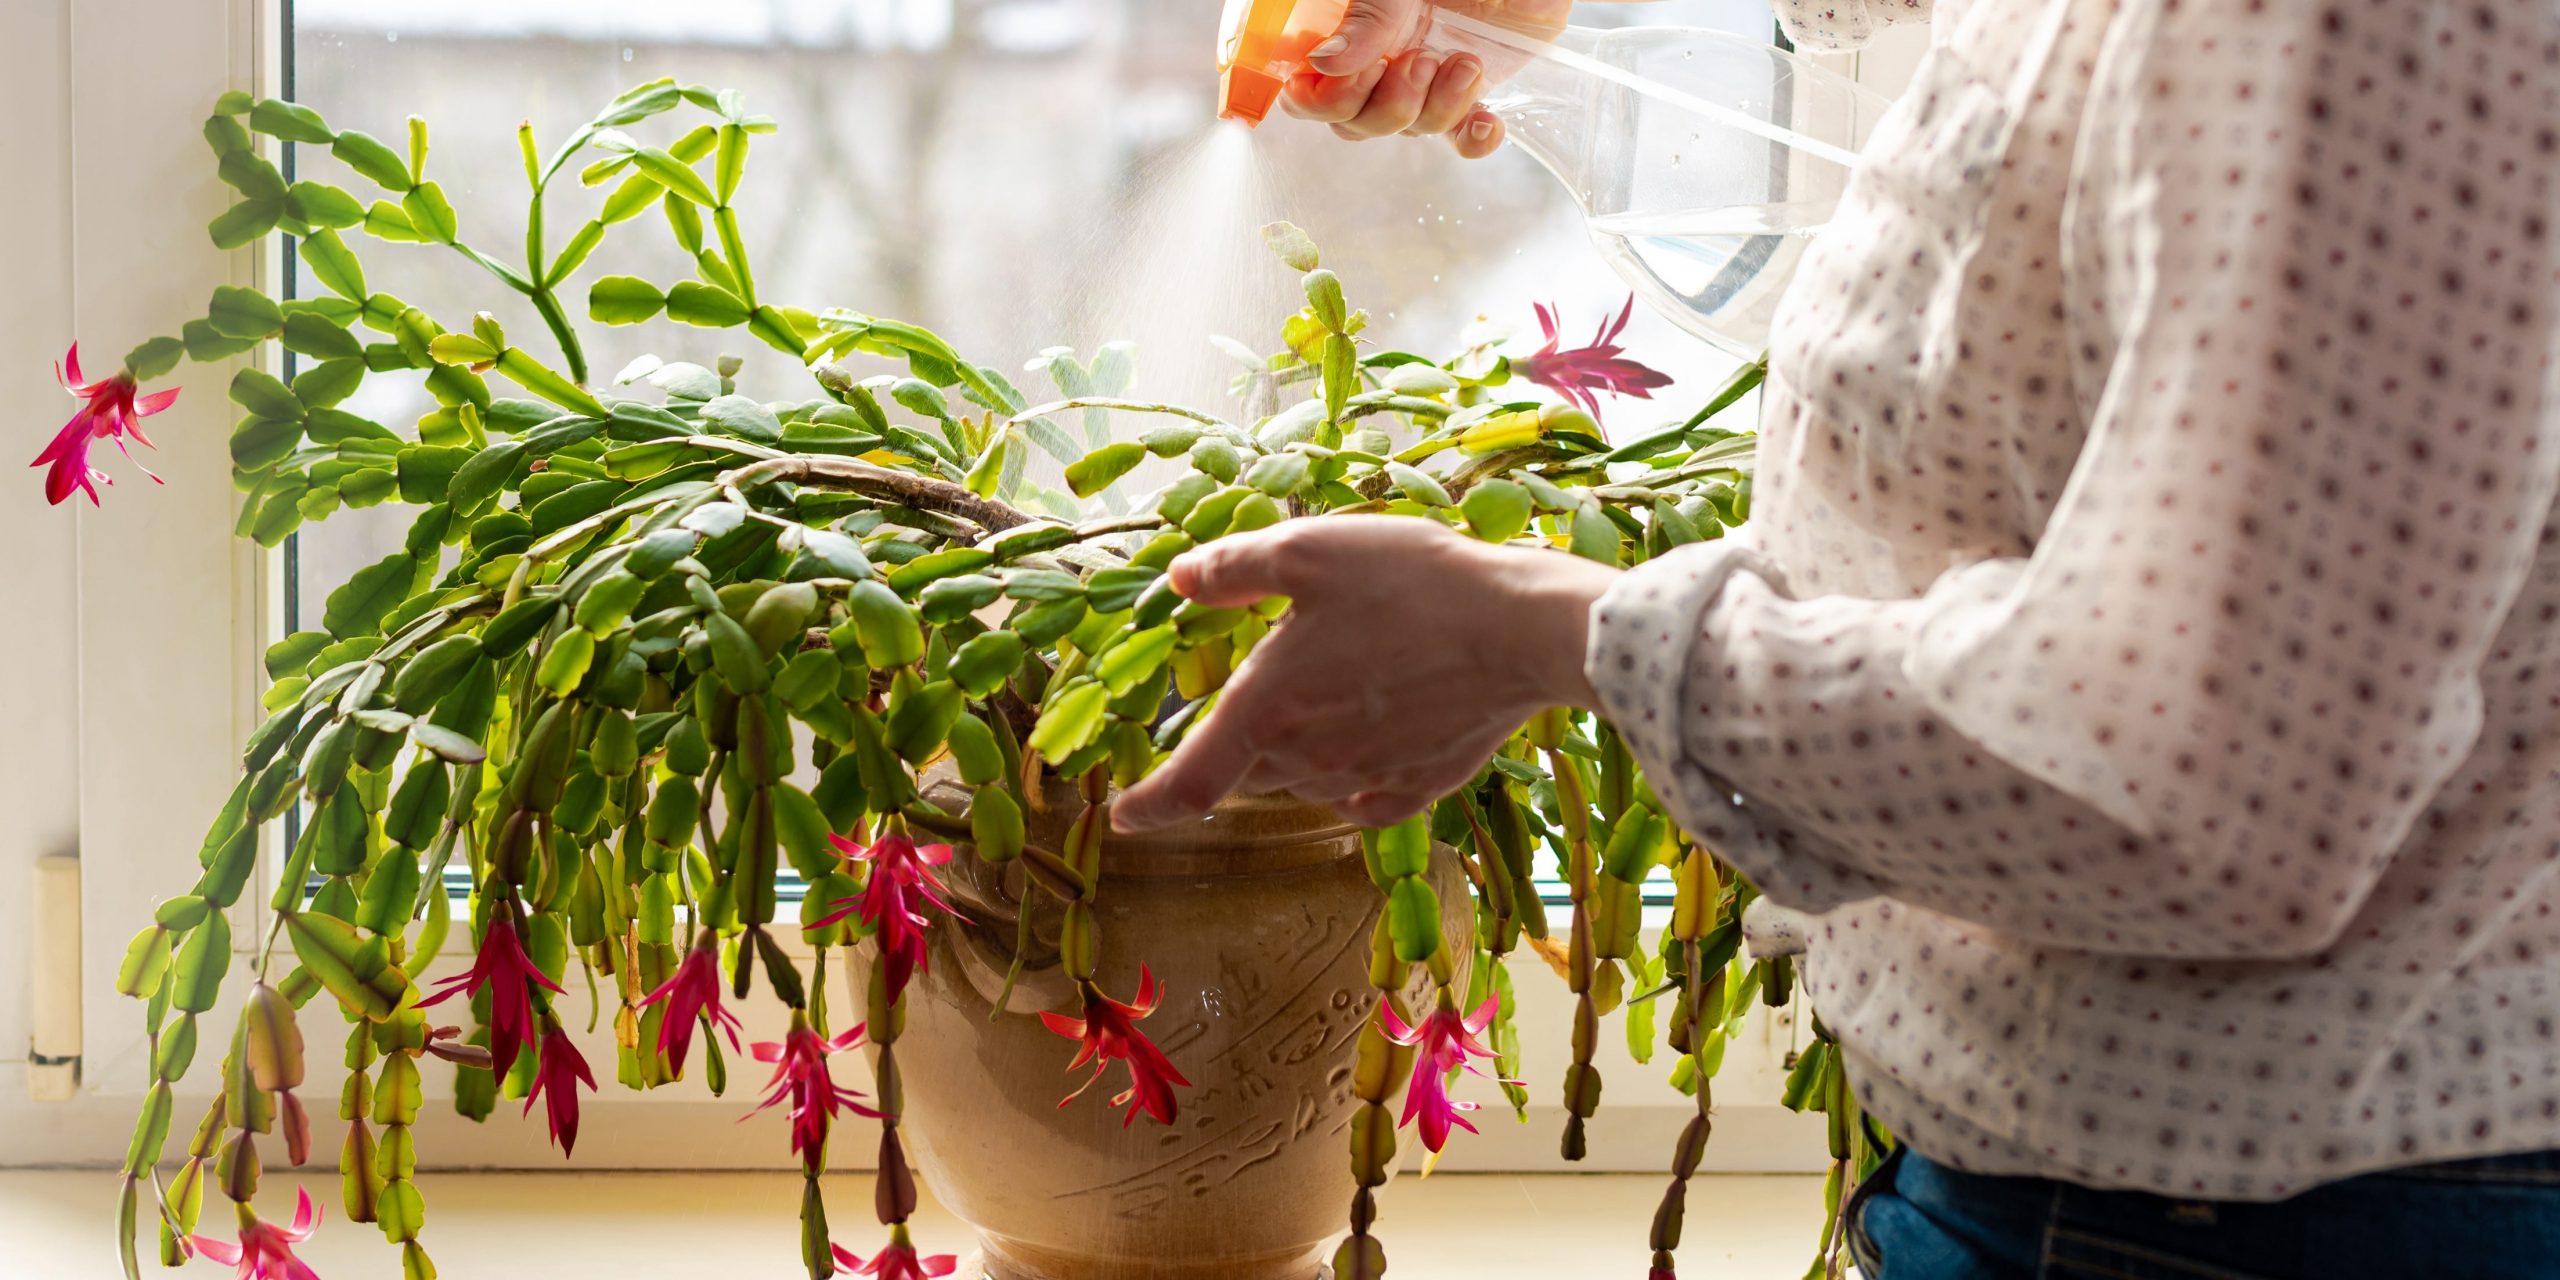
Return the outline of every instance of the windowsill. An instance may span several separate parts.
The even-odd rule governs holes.
[[[609,1275],[631,1280],[711,1274],[798,1275],[797,1173],[422,1174],[419,1184],[432,1210],[424,1241],[445,1276]],[[1400,1280],[1473,1280],[1477,1277],[1635,1275],[1646,1265],[1645,1232],[1666,1179],[1658,1175],[1447,1174],[1419,1180],[1407,1174],[1382,1192],[1379,1229]],[[1820,1235],[1823,1196],[1818,1176],[1704,1176],[1691,1185],[1685,1228],[1684,1271],[1696,1275],[1791,1276],[1801,1272]],[[0,1172],[0,1232],[25,1275],[97,1275],[111,1210],[91,1173]],[[337,1210],[334,1169],[302,1179],[332,1212],[300,1255],[324,1276],[380,1274],[394,1259],[375,1230],[346,1222]],[[868,1177],[852,1171],[831,1175],[831,1209],[839,1241],[867,1255],[880,1233],[867,1222]],[[930,1188],[915,1223],[918,1244],[928,1251],[968,1252],[966,1229],[930,1199]],[[291,1170],[271,1169],[261,1207],[271,1214],[289,1214]]]

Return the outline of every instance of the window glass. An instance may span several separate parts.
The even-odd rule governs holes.
[[[1596,257],[1564,192],[1515,149],[1469,164],[1437,144],[1398,138],[1349,146],[1318,127],[1278,116],[1251,135],[1214,120],[1216,5],[1198,0],[728,0],[294,0],[289,9],[294,94],[337,124],[397,142],[411,113],[435,125],[429,168],[457,208],[467,239],[507,258],[521,251],[524,179],[513,130],[530,119],[546,151],[623,87],[658,76],[736,89],[783,130],[757,140],[740,209],[762,291],[784,304],[846,307],[932,326],[975,358],[1009,370],[1050,344],[1137,343],[1136,394],[1220,408],[1233,367],[1205,338],[1214,332],[1276,350],[1278,319],[1299,305],[1295,281],[1258,244],[1256,227],[1281,216],[1307,227],[1387,343],[1421,351],[1450,350],[1475,319],[1536,334],[1533,302],[1556,302],[1578,342],[1627,296]],[[514,294],[447,249],[367,245],[369,281],[456,328],[486,306],[533,352],[549,354],[539,321]],[[749,361],[742,389],[773,399],[806,393],[787,359],[738,334],[659,325],[610,330],[590,325],[594,376],[606,379],[642,351],[700,363],[731,353]],[[309,626],[331,585],[398,547],[406,513],[385,507],[342,513],[300,537],[297,611]],[[1703,395],[1733,362],[1639,309],[1623,338],[1631,353],[1681,379],[1664,403],[1613,402],[1603,416],[1621,434],[1649,427]],[[1678,23],[1763,35],[1773,29],[1765,0],[1666,0],[1651,5],[1585,5],[1579,23]],[[654,216],[623,225],[579,276],[628,273],[670,284],[691,270]],[[403,432],[432,405],[415,377],[377,376],[344,408]],[[551,220],[555,245],[600,203],[600,193],[573,191]],[[1019,375],[1031,395],[1047,390],[1039,375]]]
[[[659,76],[737,90],[782,130],[756,140],[739,209],[762,293],[785,305],[838,306],[927,324],[974,358],[1012,372],[1043,347],[1136,343],[1135,395],[1223,410],[1235,366],[1207,340],[1214,333],[1277,350],[1279,320],[1300,305],[1296,280],[1259,243],[1257,227],[1282,217],[1308,228],[1385,344],[1450,353],[1473,324],[1536,334],[1535,302],[1558,305],[1569,341],[1580,342],[1628,297],[1597,257],[1565,192],[1516,149],[1468,164],[1439,144],[1399,138],[1352,145],[1282,115],[1252,133],[1214,120],[1216,4],[1197,0],[502,0],[293,0],[288,9],[292,95],[332,121],[398,143],[411,113],[434,125],[428,169],[456,207],[466,241],[520,262],[525,181],[514,130],[531,120],[544,154],[623,88]],[[554,356],[540,319],[513,292],[441,246],[364,244],[368,281],[456,329],[487,307],[530,352]],[[792,361],[739,334],[658,323],[624,330],[583,323],[592,377],[604,381],[641,353],[706,364],[725,354],[746,360],[741,389],[767,399],[809,394]],[[391,504],[339,513],[295,538],[288,609],[310,627],[333,584],[399,548],[412,512]],[[1734,362],[1639,308],[1621,339],[1633,355],[1679,379],[1664,401],[1604,404],[1604,426],[1629,436],[1695,407]],[[563,294],[574,313],[584,308],[584,282],[609,273],[684,280],[692,269],[654,213],[618,228]],[[1765,38],[1774,28],[1764,0],[1665,0],[1651,5],[1585,5],[1577,22],[1699,25]],[[377,375],[343,408],[406,434],[433,405],[417,374]],[[555,247],[602,202],[563,180],[549,222]],[[1014,374],[1036,400],[1049,390],[1041,374]],[[662,119],[635,129],[660,143],[673,135]],[[299,161],[335,176],[334,161],[306,153]]]

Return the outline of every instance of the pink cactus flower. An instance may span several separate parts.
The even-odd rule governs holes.
[[[581,1083],[590,1093],[598,1089],[589,1067],[565,1031],[555,1023],[548,1027],[540,1045],[540,1057],[534,1083],[526,1098],[524,1114],[529,1115],[537,1100],[544,1100],[551,1139],[562,1150],[565,1157],[572,1155],[579,1125],[580,1100],[576,1089]]]
[[[837,1273],[867,1276],[877,1280],[925,1280],[950,1274],[956,1267],[956,1256],[947,1254],[919,1257],[903,1223],[892,1227],[891,1243],[867,1262],[842,1245],[830,1246]]]
[[[1625,356],[1616,339],[1631,317],[1633,295],[1616,318],[1602,323],[1589,346],[1560,351],[1559,312],[1542,303],[1535,308],[1545,335],[1545,343],[1532,355],[1509,359],[1511,371],[1552,390],[1598,418],[1597,392],[1648,400],[1652,389],[1671,385],[1671,377]]]
[[[860,1091],[833,1083],[827,1059],[832,1055],[860,1046],[866,1027],[861,1023],[831,1039],[820,1035],[807,1025],[805,1015],[795,1010],[790,1031],[782,1042],[756,1042],[751,1048],[756,1061],[778,1064],[764,1098],[746,1119],[788,1101],[791,1126],[791,1148],[810,1172],[820,1171],[826,1137],[836,1112],[840,1109],[868,1118],[881,1118],[882,1113],[862,1103]]]
[[[564,989],[544,975],[526,953],[512,919],[502,914],[492,919],[471,970],[443,982],[435,993],[420,1002],[420,1007],[432,1006],[460,993],[485,990],[489,993],[492,1070],[503,1079],[509,1072],[521,1048],[534,1032],[534,1018],[530,990],[534,985],[559,995]]]
[[[112,477],[89,462],[89,450],[98,440],[112,438],[130,460],[130,440],[156,448],[143,432],[140,420],[167,409],[180,395],[176,388],[137,398],[138,383],[129,371],[93,383],[85,380],[75,342],[57,369],[57,379],[66,391],[85,402],[30,466],[49,466],[44,489],[49,503],[58,505],[76,491],[87,493],[94,506],[100,503],[99,484],[112,484]],[[162,478],[142,468],[156,484]]]
[[[1109,998],[1089,983],[1083,984],[1084,1016],[1078,1019],[1047,1011],[1039,1014],[1044,1024],[1057,1035],[1082,1041],[1081,1053],[1068,1065],[1069,1072],[1092,1063],[1094,1077],[1059,1103],[1062,1108],[1101,1079],[1111,1061],[1126,1063],[1132,1086],[1111,1098],[1111,1106],[1131,1105],[1124,1119],[1124,1129],[1142,1111],[1160,1123],[1171,1125],[1177,1112],[1172,1088],[1191,1084],[1148,1037],[1136,1029],[1135,1022],[1154,1013],[1162,997],[1151,971],[1143,966],[1135,1003],[1123,1003]]]
[[[1424,1019],[1419,1027],[1407,1026],[1391,1006],[1380,1006],[1379,1015],[1385,1034],[1397,1044],[1418,1048],[1400,1125],[1417,1122],[1426,1148],[1435,1153],[1442,1151],[1452,1126],[1477,1132],[1462,1113],[1478,1109],[1478,1103],[1452,1100],[1447,1089],[1449,1073],[1458,1068],[1482,1075],[1469,1059],[1491,1059],[1497,1056],[1477,1039],[1495,1017],[1497,1001],[1490,997],[1474,1011],[1463,1016],[1453,1007],[1443,1006]]]
[[[957,914],[942,895],[946,890],[932,868],[947,864],[953,852],[948,844],[918,845],[904,833],[891,832],[867,847],[846,837],[830,835],[830,840],[846,860],[869,862],[870,871],[861,896],[831,901],[828,913],[807,927],[818,928],[835,924],[856,913],[874,930],[881,950],[887,994],[894,1004],[914,974],[928,965],[926,934],[931,922],[921,909],[926,903],[948,915]]]
[[[674,975],[642,999],[641,1006],[664,1002],[667,1006],[659,1032],[658,1049],[669,1058],[675,1074],[681,1077],[698,1016],[708,1016],[713,1026],[725,1033],[734,1050],[738,1050],[740,1021],[721,1004],[721,982],[714,939],[706,932],[687,956]]]
[[[239,1208],[241,1226],[237,1242],[200,1235],[188,1235],[184,1242],[188,1252],[202,1255],[221,1265],[236,1267],[235,1280],[319,1280],[315,1272],[292,1253],[292,1247],[311,1238],[321,1215],[305,1190],[298,1190],[298,1206],[292,1226],[282,1227],[259,1220],[245,1202]]]

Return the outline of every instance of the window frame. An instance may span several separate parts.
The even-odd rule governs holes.
[[[157,487],[121,456],[99,458],[118,481],[97,510],[78,500],[44,507],[26,478],[0,518],[29,583],[12,601],[31,624],[10,629],[0,647],[24,675],[9,700],[24,733],[55,729],[55,752],[33,751],[0,775],[0,801],[13,816],[0,868],[15,875],[22,858],[75,853],[80,863],[80,1039],[77,1063],[32,1063],[10,1007],[0,1007],[0,1132],[14,1135],[0,1162],[92,1161],[121,1150],[148,1068],[139,1007],[111,990],[126,943],[168,891],[171,850],[193,854],[236,779],[239,742],[258,721],[256,666],[266,630],[266,557],[230,536],[240,497],[231,482],[226,382],[248,357],[213,366],[186,364],[152,387],[183,386],[180,401],[150,424],[159,450],[135,452],[167,482]],[[10,206],[14,244],[62,246],[51,262],[26,274],[27,293],[0,318],[0,346],[13,354],[0,384],[19,422],[58,424],[71,412],[40,358],[81,337],[90,376],[112,372],[131,346],[199,314],[214,286],[259,284],[270,250],[211,251],[204,226],[231,204],[194,128],[224,90],[272,84],[278,10],[263,0],[32,0],[0,15],[0,33],[25,54],[10,86],[14,134],[31,153]],[[264,892],[250,890],[234,923],[251,943],[265,931]],[[70,1071],[78,1082],[70,1102],[31,1102],[43,1074]],[[197,1071],[180,1104],[210,1096],[209,1071]],[[0,972],[25,963],[12,952]]]
[[[170,859],[195,849],[235,779],[238,744],[258,722],[264,644],[288,631],[284,559],[231,536],[241,498],[230,483],[228,377],[239,368],[283,359],[272,346],[217,366],[186,364],[157,386],[184,386],[180,402],[151,424],[161,450],[143,457],[168,483],[155,487],[120,457],[104,509],[0,502],[0,527],[22,559],[21,615],[45,620],[0,636],[0,650],[23,672],[72,674],[28,680],[10,699],[22,726],[61,726],[58,745],[0,773],[0,809],[16,816],[0,846],[0,875],[42,856],[76,851],[81,863],[82,1036],[77,1095],[65,1104],[29,1100],[38,1067],[27,1060],[25,983],[0,985],[0,1164],[109,1163],[122,1146],[148,1069],[139,1009],[110,988],[126,942],[171,888]],[[28,273],[21,304],[0,315],[0,347],[16,353],[0,380],[22,423],[68,415],[34,354],[85,337],[91,373],[112,368],[124,349],[197,313],[215,285],[281,285],[284,243],[275,237],[227,255],[209,250],[203,227],[230,204],[192,128],[222,91],[288,89],[292,0],[29,0],[0,17],[0,33],[31,55],[4,91],[32,151],[29,187],[7,209],[13,244],[64,244],[68,250]],[[1655,1169],[1661,1143],[1695,1107],[1609,1035],[1599,1058],[1613,1086],[1586,1164],[1564,1166],[1551,1143],[1558,1107],[1534,1106],[1531,1126],[1488,1125],[1485,1140],[1452,1148],[1450,1170]],[[741,1141],[735,1097],[717,1102],[687,1089],[682,1097],[602,1097],[581,1168],[662,1167],[664,1150],[684,1150],[695,1167],[768,1167],[770,1143]],[[1819,1119],[1778,1108],[1774,1077],[1787,1047],[1755,1027],[1729,1060],[1710,1170],[1815,1171],[1823,1164]],[[459,1124],[446,1103],[450,1086],[431,1087],[430,1162],[491,1167],[553,1167],[537,1126]],[[1884,93],[1900,90],[1926,38],[1917,27],[1890,32],[1867,52],[1821,59]],[[1523,961],[1522,1017],[1562,1029],[1569,1021],[1571,996]],[[264,859],[233,921],[244,952],[268,933],[272,859]],[[1531,1081],[1561,1076],[1562,1036],[1524,1036]],[[181,1112],[210,1096],[210,1070],[196,1070],[179,1089]],[[608,1141],[616,1116],[646,1109],[651,1132]],[[463,958],[447,953],[417,976],[424,981],[459,970]],[[20,932],[25,908],[0,905],[0,931]]]

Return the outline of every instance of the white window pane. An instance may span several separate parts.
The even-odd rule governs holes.
[[[294,94],[333,121],[399,144],[411,112],[435,125],[429,169],[459,209],[467,240],[511,261],[521,256],[524,183],[513,128],[530,118],[547,149],[623,87],[656,76],[739,89],[783,131],[757,140],[740,211],[762,293],[781,304],[846,307],[921,322],[1008,373],[1045,345],[1136,341],[1141,394],[1222,408],[1229,367],[1204,339],[1213,332],[1276,349],[1278,320],[1298,305],[1297,282],[1260,247],[1255,228],[1280,216],[1309,228],[1386,344],[1445,351],[1477,316],[1534,334],[1533,301],[1560,303],[1573,342],[1626,297],[1591,250],[1570,201],[1524,154],[1467,164],[1437,145],[1403,138],[1348,146],[1316,127],[1278,117],[1251,135],[1214,121],[1216,5],[1193,0],[746,0],[298,0],[293,9]],[[487,307],[529,351],[550,355],[543,327],[522,300],[445,249],[375,245],[366,252],[370,282],[456,328]],[[676,359],[747,358],[742,388],[767,399],[809,394],[806,376],[750,338],[659,323],[632,330],[585,326],[598,379],[645,350]],[[310,626],[330,585],[397,548],[408,514],[396,506],[341,513],[299,539],[300,618]],[[1607,421],[1620,434],[1651,427],[1703,394],[1732,362],[1641,311],[1624,338],[1631,353],[1682,380],[1665,402],[1612,404]],[[692,275],[655,213],[618,228],[563,300],[579,316],[586,279],[623,272],[667,283]],[[1706,24],[1763,36],[1772,26],[1762,0],[1668,0],[1643,6],[1587,5],[1580,21]],[[376,376],[348,409],[402,431],[430,406],[415,377]],[[549,224],[554,248],[594,209],[600,196],[561,182]],[[325,157],[305,156],[316,176],[337,171]],[[661,141],[672,132],[655,120],[637,130]]]

